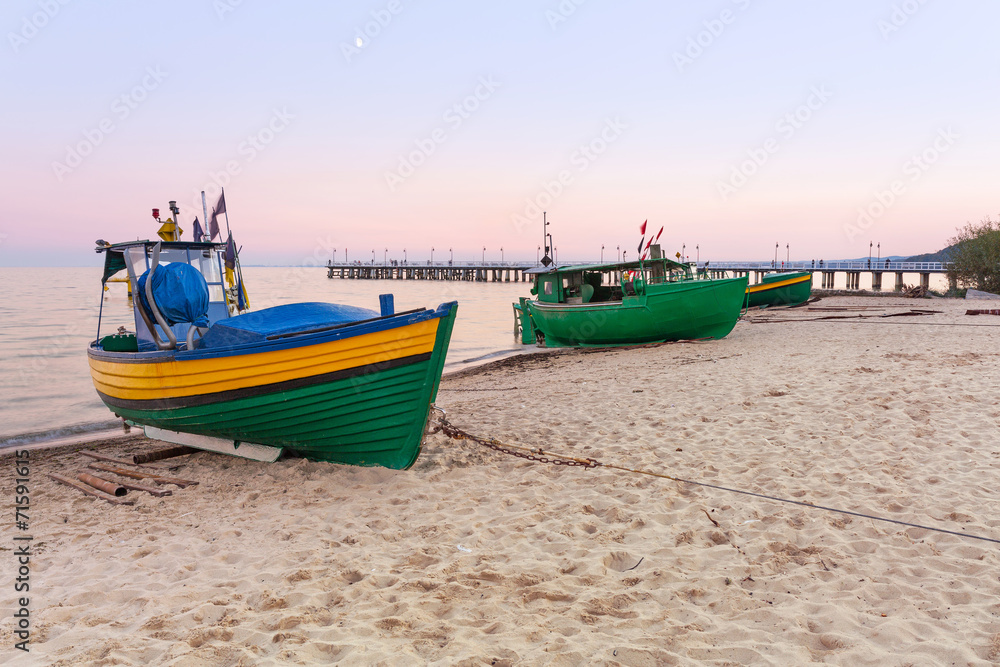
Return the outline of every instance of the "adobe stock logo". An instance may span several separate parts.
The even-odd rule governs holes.
[[[19,32],[8,32],[8,40],[15,54],[32,39],[38,35],[61,10],[63,6],[69,4],[70,0],[39,0],[38,5],[40,11],[35,12],[29,16],[22,17],[22,25]]]
[[[569,168],[560,170],[553,178],[543,181],[536,195],[525,200],[525,206],[521,213],[511,215],[511,221],[518,234],[527,226],[536,224],[541,213],[576,182],[576,174],[582,174],[608,150],[611,144],[617,141],[629,126],[619,118],[606,118],[604,125],[596,136],[589,141],[578,146],[570,156],[569,162],[576,172]]]
[[[384,177],[389,190],[393,192],[437,151],[438,146],[446,142],[448,138],[448,130],[443,127],[437,127],[424,138],[414,140],[415,149],[404,155],[399,155],[397,170],[384,172]],[[442,119],[452,131],[457,130],[480,108],[482,103],[489,99],[501,85],[490,76],[479,77],[478,84],[472,93],[447,109],[442,115]]]
[[[781,149],[781,141],[773,136],[768,138],[758,147],[747,149],[747,159],[732,167],[729,178],[724,181],[717,181],[716,187],[723,202],[725,202],[747,184],[752,177]],[[784,141],[789,141],[813,118],[815,114],[826,105],[834,95],[825,85],[811,87],[810,92],[804,103],[784,115],[775,123],[774,128]]]
[[[146,67],[146,74],[140,82],[130,90],[114,99],[110,107],[112,115],[102,119],[93,127],[82,130],[83,139],[72,145],[66,145],[66,155],[63,162],[53,161],[52,168],[56,178],[60,182],[82,164],[85,158],[93,153],[97,147],[101,145],[108,135],[112,134],[120,126],[115,122],[123,122],[148,98],[151,92],[157,89],[169,74],[156,67]]]
[[[887,19],[881,19],[877,22],[877,26],[884,40],[888,41],[891,35],[898,31],[910,21],[929,0],[905,0],[904,2],[894,5],[892,11]]]
[[[886,189],[874,192],[872,201],[866,206],[859,208],[855,224],[845,224],[843,230],[848,239],[852,242],[879,219],[884,216],[893,205],[947,152],[954,146],[960,137],[950,126],[938,130],[937,136],[931,144],[920,152],[912,155],[902,166],[902,174],[905,178],[893,180]]]
[[[688,38],[686,46],[682,51],[675,51],[672,55],[674,63],[679,73],[683,73],[686,68],[694,64],[723,34],[729,26],[736,22],[739,14],[727,8],[721,11],[716,18],[702,21],[703,29],[693,36]],[[751,0],[731,0],[743,12],[750,7]]]
[[[586,0],[561,0],[555,10],[550,9],[545,11],[545,17],[549,24],[552,31],[555,31],[559,25],[569,20],[569,19]]]

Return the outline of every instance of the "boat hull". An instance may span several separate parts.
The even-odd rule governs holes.
[[[747,298],[747,307],[754,307],[784,305],[795,305],[806,302],[811,295],[812,283],[812,272],[796,272],[765,277],[761,283],[748,286],[746,294]]]
[[[680,281],[646,286],[644,295],[625,297],[622,301],[584,304],[544,303],[533,300],[525,302],[533,326],[543,333],[546,347],[629,345],[678,340],[723,338],[731,332],[740,316],[747,283],[746,277],[728,279]]]
[[[416,316],[383,319],[374,325],[348,326],[329,332],[240,346],[227,351],[122,353],[106,352],[92,345],[88,354],[95,387],[109,409],[132,423],[166,430],[271,446],[312,459],[367,466],[374,465],[400,469],[410,467],[418,457],[430,406],[435,399],[458,305],[451,303]]]

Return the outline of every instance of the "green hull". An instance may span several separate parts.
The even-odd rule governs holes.
[[[747,307],[775,306],[780,305],[795,305],[806,302],[810,298],[812,286],[812,272],[797,272],[795,273],[774,274],[766,275],[761,283],[748,288],[747,297]],[[800,279],[804,277],[808,278],[792,284],[781,285],[784,281]],[[769,283],[778,283],[773,287],[763,287]],[[749,291],[758,287],[762,288],[755,291]]]
[[[731,332],[740,316],[747,286],[747,277],[712,280],[688,280],[648,285],[642,295],[625,297],[622,301],[587,304],[544,303],[533,300],[525,302],[533,326],[543,333],[546,347],[626,345],[678,340],[723,338]]]
[[[364,466],[381,466],[397,469],[409,468],[419,455],[430,407],[435,400],[457,308],[453,308],[449,316],[442,318],[432,354],[402,360],[380,369],[369,366],[356,375],[305,387],[270,392],[265,385],[258,395],[191,407],[158,409],[135,409],[108,403],[115,413],[134,423],[175,431],[217,437],[240,442],[263,443],[310,459]]]

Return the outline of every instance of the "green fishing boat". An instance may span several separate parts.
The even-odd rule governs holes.
[[[693,275],[688,265],[659,257],[651,260],[582,266],[541,267],[526,271],[535,281],[531,292],[536,298],[521,298],[514,308],[523,343],[539,341],[548,347],[584,346],[615,346],[667,341],[723,338],[732,331],[742,311],[747,285],[747,277],[717,279]]]
[[[812,286],[812,273],[808,271],[803,272],[773,273],[765,275],[760,283],[748,286],[746,292],[746,307],[757,307],[783,305],[795,305],[803,303],[809,299]]]
[[[174,217],[161,227],[161,241],[138,240],[115,244],[98,241],[96,252],[106,254],[102,283],[124,270],[131,289],[134,331],[101,336],[99,315],[97,336],[87,349],[92,380],[100,398],[115,415],[143,429],[151,438],[261,461],[273,461],[283,454],[354,465],[408,468],[418,457],[430,408],[435,400],[457,310],[456,302],[396,313],[392,295],[380,295],[379,311],[349,305],[305,302],[249,311],[234,242],[213,242],[213,234],[181,242],[175,203],[170,202]]]

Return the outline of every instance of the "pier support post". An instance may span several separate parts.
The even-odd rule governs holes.
[[[873,272],[872,277],[872,290],[878,292],[882,291],[882,272]]]
[[[902,291],[904,287],[903,276],[903,272],[895,272],[895,291],[900,292]]]
[[[929,289],[929,283],[930,273],[920,273],[920,283],[921,287],[925,289]]]

